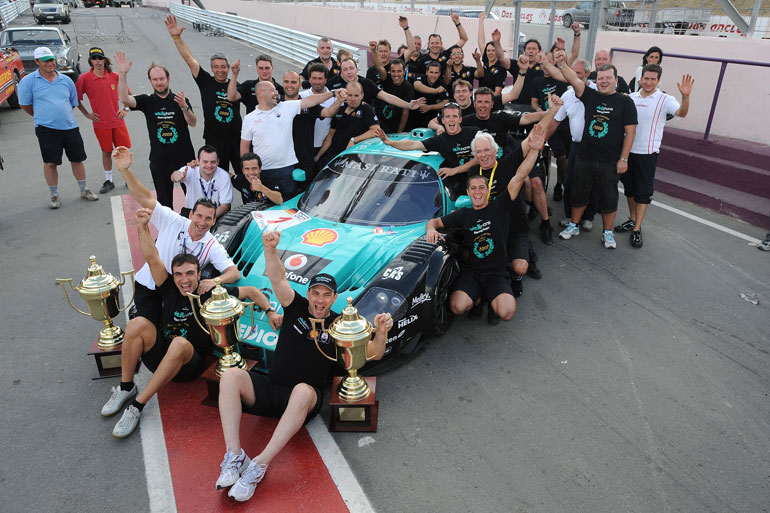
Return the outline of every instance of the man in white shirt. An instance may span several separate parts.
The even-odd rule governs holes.
[[[201,199],[194,206],[188,218],[184,218],[156,201],[148,189],[136,177],[130,169],[132,154],[126,147],[117,147],[112,154],[116,167],[123,177],[134,199],[144,208],[152,209],[151,223],[158,229],[158,236],[155,243],[161,258],[170,274],[172,258],[181,253],[190,253],[198,258],[202,270],[209,262],[221,273],[220,280],[222,284],[232,283],[240,279],[240,273],[222,245],[213,237],[209,230],[213,226],[216,207],[210,201]],[[155,289],[155,284],[149,267],[146,263],[135,275],[135,296],[136,316],[142,316],[156,324],[160,323],[161,305],[161,298]],[[214,279],[204,279],[199,282],[197,294],[202,294],[214,288]]]
[[[229,174],[223,169],[219,167],[219,159],[217,149],[210,145],[204,145],[198,151],[197,161],[187,165],[172,173],[171,180],[175,183],[184,183],[186,187],[185,206],[181,210],[182,217],[188,217],[193,207],[199,199],[207,199],[216,205],[215,219],[218,219],[230,210],[232,202],[232,188]]]
[[[311,95],[300,100],[286,101],[278,103],[279,95],[274,85],[269,82],[257,82],[256,91],[258,103],[257,108],[246,116],[243,121],[240,146],[240,155],[250,152],[249,146],[253,143],[253,152],[259,155],[262,160],[262,177],[266,186],[270,188],[274,185],[278,185],[284,199],[292,198],[297,193],[297,187],[292,177],[292,172],[298,161],[294,149],[292,133],[294,117],[301,113],[302,109],[307,109],[320,104],[333,96],[332,92]],[[239,65],[236,60],[233,66]]]
[[[658,90],[662,68],[656,64],[648,64],[642,69],[641,89],[629,95],[636,105],[639,125],[629,155],[628,172],[621,176],[630,214],[629,220],[613,228],[615,232],[631,232],[630,243],[633,248],[641,248],[643,244],[641,232],[642,222],[654,190],[654,175],[667,114],[684,118],[689,111],[689,98],[695,80],[688,74],[684,75],[681,82],[677,86],[682,96],[681,105],[674,97]]]

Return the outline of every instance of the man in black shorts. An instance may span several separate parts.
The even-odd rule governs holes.
[[[492,201],[489,180],[485,175],[470,174],[467,180],[467,191],[472,203],[472,208],[460,208],[443,217],[431,219],[426,225],[426,239],[435,244],[442,237],[436,230],[441,228],[462,229],[464,249],[467,253],[467,259],[461,267],[461,274],[453,285],[450,300],[450,307],[457,316],[470,310],[481,299],[489,303],[493,314],[489,314],[489,322],[495,324],[496,316],[507,321],[515,314],[516,304],[511,288],[511,281],[507,271],[508,259],[506,250],[511,208],[544,143],[542,127],[532,130],[525,159],[507,184],[507,191],[501,191]],[[489,157],[494,158],[494,151],[489,147]]]
[[[320,410],[323,402],[322,388],[327,381],[335,363],[319,353],[317,346],[330,356],[336,353],[332,340],[324,331],[339,314],[330,310],[337,298],[336,280],[328,274],[319,274],[310,279],[306,298],[295,292],[289,283],[277,250],[281,235],[279,231],[264,231],[262,238],[265,250],[266,272],[276,297],[284,310],[283,327],[279,335],[269,375],[258,374],[235,368],[227,370],[221,378],[218,401],[226,451],[216,485],[218,489],[232,486],[227,495],[240,502],[250,499],[272,460],[304,424],[311,420]],[[271,439],[258,455],[250,460],[241,445],[239,431],[243,410],[252,414],[280,419]],[[380,359],[384,353],[388,333],[393,324],[390,314],[382,313],[375,316],[376,335],[367,345],[366,353],[369,358]],[[312,322],[320,320],[323,326],[320,333]]]
[[[198,259],[190,253],[181,253],[172,259],[170,275],[152,239],[148,225],[153,212],[149,209],[141,208],[135,213],[140,246],[162,298],[161,321],[156,324],[144,317],[136,317],[127,324],[121,354],[121,385],[112,389],[112,394],[101,410],[102,416],[111,416],[121,410],[125,403],[134,398],[113,430],[113,438],[126,438],[136,429],[144,406],[160,389],[172,380],[181,382],[195,380],[204,370],[205,356],[213,346],[209,335],[203,331],[193,317],[201,318],[199,311],[193,312],[188,294],[197,292],[200,273]],[[241,299],[249,298],[268,314],[269,321],[275,330],[280,326],[282,317],[273,312],[269,301],[262,292],[254,287],[224,287],[228,293]],[[140,359],[153,374],[143,391],[137,395],[137,388],[133,381],[133,375]],[[199,298],[204,302],[212,295],[210,290]]]

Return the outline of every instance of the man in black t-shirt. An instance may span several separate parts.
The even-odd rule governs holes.
[[[605,48],[596,51],[594,58],[594,70],[588,75],[588,80],[595,82],[597,81],[598,67],[608,64],[612,64],[611,55],[609,50]],[[627,83],[623,77],[617,74],[616,81],[615,90],[620,93],[628,94],[630,93],[630,89]]]
[[[203,322],[197,304],[194,308],[188,296],[197,291],[200,278],[200,269],[198,259],[190,253],[182,253],[174,257],[171,263],[171,274],[167,271],[150,233],[148,224],[152,215],[152,210],[140,207],[135,214],[140,247],[162,299],[162,309],[159,324],[155,324],[145,317],[136,317],[130,320],[126,328],[121,355],[121,382],[119,387],[113,387],[111,396],[100,412],[104,416],[114,415],[130,400],[134,398],[113,430],[114,438],[126,438],[137,428],[143,407],[161,388],[171,381],[191,381],[200,376],[204,369],[205,357],[213,346],[210,336],[197,324],[196,319]],[[273,312],[268,298],[255,287],[223,287],[226,292],[241,299],[250,299],[267,314],[272,328],[279,329],[283,317]],[[140,360],[153,374],[144,389],[139,394],[132,376]],[[222,292],[217,287],[199,297],[202,304],[213,294]]]
[[[542,130],[534,130],[540,134],[540,142],[533,142],[532,148],[507,185],[506,191],[501,191],[490,201],[489,179],[485,175],[471,174],[467,180],[467,192],[473,208],[460,208],[443,217],[431,219],[426,225],[426,239],[434,244],[444,237],[436,231],[442,228],[462,230],[463,244],[467,257],[461,266],[461,274],[453,285],[450,300],[450,307],[457,316],[468,311],[481,299],[489,303],[494,314],[504,320],[512,319],[516,308],[516,302],[512,293],[509,274],[506,270],[509,260],[506,250],[512,204],[534,164],[542,144]],[[486,157],[494,158],[494,154],[490,147]],[[495,324],[495,316],[490,313],[489,321]]]
[[[333,56],[333,47],[330,39],[326,37],[322,37],[318,42],[317,49],[318,57],[307,62],[300,74],[304,80],[303,83],[303,88],[309,88],[310,71],[309,68],[314,64],[322,64],[327,70],[327,75],[330,76],[339,75],[340,71],[339,66]]]
[[[363,91],[360,83],[352,82],[347,84],[346,91],[346,99],[332,120],[331,127],[316,157],[316,170],[320,171],[326,164],[340,152],[357,143],[376,136],[375,129],[379,127],[378,119],[373,108],[362,101]]]
[[[427,74],[427,65],[432,61],[439,62],[441,66],[440,75],[443,77],[450,54],[450,50],[444,50],[442,39],[440,34],[434,33],[429,36],[428,41],[428,53],[419,56],[415,70],[417,74]],[[458,41],[453,45],[462,48],[468,40],[468,36],[461,23],[459,14],[450,11],[450,20],[454,23],[458,33]]]
[[[179,27],[175,16],[169,14],[165,21],[166,27],[174,42],[178,51],[189,68],[200,91],[204,121],[203,137],[206,144],[215,147],[220,160],[219,164],[222,169],[229,171],[231,162],[235,174],[240,173],[239,142],[241,123],[240,107],[238,103],[230,102],[227,98],[229,64],[225,55],[221,53],[215,53],[210,58],[211,74],[203,69],[193,55],[182,36],[185,27]]]
[[[241,157],[243,174],[236,175],[231,178],[233,189],[241,193],[243,204],[255,201],[267,200],[277,205],[283,204],[283,199],[278,185],[273,185],[273,190],[264,185],[261,180],[261,160],[259,156],[251,152],[247,152]]]
[[[526,60],[526,68],[522,69],[514,60],[506,56],[500,42],[501,35],[498,29],[492,32],[492,40],[494,44],[498,59],[502,65],[516,80],[518,76],[524,77],[524,81],[520,95],[512,100],[512,103],[530,105],[532,83],[537,78],[543,75],[542,67],[537,61],[537,57],[541,50],[541,45],[537,39],[530,39],[525,42],[525,47],[524,56]]]
[[[575,95],[585,106],[585,122],[581,145],[576,157],[572,181],[571,201],[572,205],[572,222],[558,235],[564,240],[580,234],[578,226],[589,199],[591,187],[595,182],[599,195],[599,210],[602,216],[603,226],[602,241],[606,249],[614,249],[616,244],[612,230],[618,203],[618,192],[617,185],[620,175],[628,170],[628,159],[636,132],[637,114],[633,100],[626,95],[616,92],[617,70],[612,64],[605,64],[597,70],[597,90],[590,89],[565,62],[565,52],[557,49],[554,55],[558,67],[574,89]]]
[[[133,110],[138,110],[144,113],[150,140],[150,169],[158,200],[161,204],[173,209],[173,183],[170,178],[171,173],[194,159],[195,153],[190,137],[188,126],[196,127],[197,120],[190,103],[182,92],[173,94],[169,88],[170,74],[166,68],[153,62],[148,71],[148,76],[154,93],[133,96],[128,93],[127,74],[131,68],[131,63],[127,59],[125,53],[118,51],[116,55],[116,67],[118,71],[118,94],[120,101]]]
[[[333,341],[326,331],[338,314],[330,310],[337,298],[336,280],[328,274],[318,274],[310,279],[306,298],[295,292],[286,278],[286,271],[278,255],[281,233],[277,231],[264,231],[262,238],[264,248],[266,272],[277,300],[284,309],[283,328],[279,334],[271,368],[268,376],[235,368],[227,370],[221,378],[219,392],[219,406],[226,451],[221,467],[221,472],[216,484],[218,489],[232,486],[227,495],[238,501],[246,501],[252,497],[268,466],[299,429],[320,411],[323,401],[322,389],[330,374],[336,349]],[[243,409],[252,414],[280,419],[269,441],[261,452],[250,461],[241,447],[239,427]],[[366,346],[366,354],[371,359],[381,359],[384,354],[388,332],[394,323],[389,313],[379,313],[373,319],[377,334]]]
[[[427,127],[430,121],[436,117],[445,104],[449,103],[449,94],[447,86],[444,82],[442,77],[440,64],[436,61],[432,61],[428,63],[425,75],[419,75],[415,78],[414,87],[416,96],[424,102],[419,108],[419,112],[415,112],[411,114],[407,125],[410,130],[416,128]]]
[[[394,59],[391,63],[389,75],[382,84],[382,90],[399,98],[409,103],[414,98],[414,89],[412,85],[405,80],[405,65],[403,60],[399,59]],[[406,126],[409,115],[409,109],[398,109],[383,101],[376,99],[374,103],[376,113],[381,127],[387,133],[394,133],[403,132]]]
[[[231,81],[228,85],[227,96],[228,100],[232,102],[241,101],[246,108],[247,114],[253,111],[258,105],[256,86],[259,82],[271,82],[280,96],[278,101],[282,101],[284,97],[284,90],[281,84],[277,83],[273,77],[273,69],[272,56],[263,53],[256,58],[256,62],[258,78],[255,80],[247,80],[239,84],[237,83],[237,79],[240,69],[240,59],[236,60],[231,66]]]

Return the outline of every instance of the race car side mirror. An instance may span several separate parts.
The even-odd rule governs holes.
[[[472,205],[471,199],[466,195],[460,195],[455,203],[455,207],[459,209],[460,208],[464,208],[471,207]]]
[[[292,177],[294,181],[299,182],[304,182],[306,179],[306,174],[304,170],[300,169],[294,169],[292,173]]]

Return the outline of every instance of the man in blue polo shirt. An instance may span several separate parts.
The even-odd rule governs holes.
[[[79,104],[75,86],[71,79],[56,72],[56,59],[48,47],[37,47],[34,52],[34,59],[39,69],[21,80],[18,87],[20,107],[33,117],[37,136],[44,164],[44,176],[50,192],[50,208],[57,209],[61,206],[58,191],[58,173],[57,166],[62,164],[62,152],[66,151],[67,157],[70,161],[73,173],[79,184],[81,198],[91,201],[100,199],[86,185],[86,177],[84,163],[86,156],[83,142],[72,110]]]

